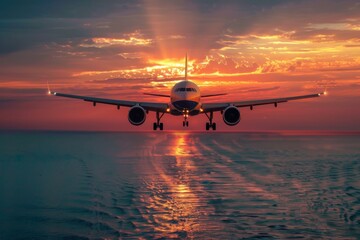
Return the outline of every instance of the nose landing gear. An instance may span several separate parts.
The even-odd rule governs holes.
[[[188,119],[189,114],[189,110],[183,110],[184,121],[183,122],[183,127],[188,127],[189,125],[189,123],[187,119]]]

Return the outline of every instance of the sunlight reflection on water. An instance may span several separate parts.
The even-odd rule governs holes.
[[[149,198],[144,203],[150,202],[149,206],[151,212],[162,213],[157,215],[157,224],[155,224],[155,231],[160,233],[155,237],[175,237],[184,236],[193,238],[193,233],[199,231],[198,214],[197,206],[199,201],[198,197],[189,184],[188,170],[196,171],[191,161],[191,157],[195,154],[195,148],[188,143],[187,134],[176,134],[171,139],[169,143],[157,153],[160,149],[155,149],[155,155],[164,156],[168,159],[172,159],[169,168],[166,167],[167,164],[163,161],[152,161],[153,175],[147,175],[150,179],[145,181],[149,181],[153,187],[149,189],[150,191],[160,193]]]

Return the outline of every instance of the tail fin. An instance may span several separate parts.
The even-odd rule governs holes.
[[[188,69],[187,64],[187,54],[186,52],[185,63],[185,80],[187,80],[187,73]]]

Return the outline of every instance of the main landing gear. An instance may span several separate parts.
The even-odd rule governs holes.
[[[217,123],[213,122],[213,111],[212,113],[211,111],[209,116],[206,112],[205,115],[208,117],[209,121],[210,122],[206,122],[206,130],[208,131],[210,129],[214,130],[215,132],[216,128],[216,124]]]
[[[156,122],[153,123],[153,130],[157,130],[158,127],[162,132],[163,128],[163,123],[161,122],[160,121],[164,114],[163,112],[160,116],[160,113],[158,112],[156,112]]]

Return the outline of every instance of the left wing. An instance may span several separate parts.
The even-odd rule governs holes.
[[[168,95],[160,94],[146,93],[142,93],[145,95],[153,96],[164,97],[170,98],[172,96]]]
[[[69,98],[80,99],[88,102],[92,102],[94,106],[98,103],[102,104],[106,104],[115,105],[119,108],[121,106],[128,107],[132,107],[136,105],[138,105],[149,111],[161,112],[166,113],[168,108],[168,104],[164,103],[146,102],[129,101],[123,100],[119,100],[100,98],[84,96],[74,95],[55,92],[49,91],[50,94],[56,96]]]
[[[278,103],[282,103],[294,100],[304,99],[309,98],[320,97],[320,96],[325,94],[324,92],[322,93],[305,95],[289,97],[279,98],[269,99],[257,100],[243,101],[239,101],[223,103],[206,103],[202,104],[202,106],[203,112],[207,113],[205,112],[221,111],[228,107],[228,106],[243,107],[250,107],[252,110],[253,106],[255,106],[259,105],[274,104],[276,108]]]

